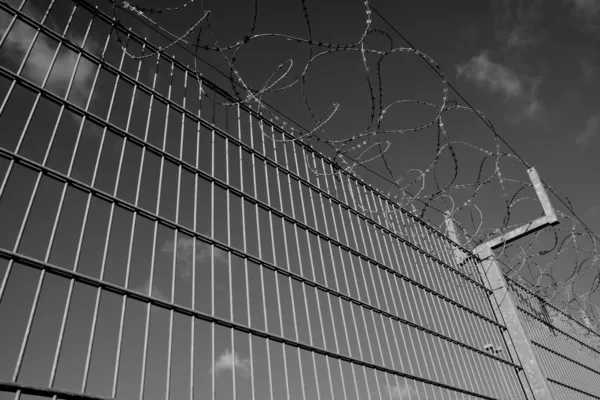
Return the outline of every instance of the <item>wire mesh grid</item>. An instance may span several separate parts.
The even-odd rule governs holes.
[[[585,319],[581,322],[560,310],[532,291],[511,279],[507,279],[511,291],[514,295],[520,317],[529,339],[534,346],[536,357],[553,393],[553,399],[595,399],[600,398],[600,353],[599,349],[600,337],[596,332],[585,325]]]
[[[360,180],[341,170],[301,141],[285,141],[290,135],[242,104],[231,105],[229,95],[86,2],[12,2],[0,4],[0,272],[0,399],[74,398],[165,399],[346,399],[525,399],[518,361],[512,360],[502,333],[507,328],[495,318],[489,292],[480,280],[474,257],[458,265],[453,255],[464,250]],[[117,29],[130,46],[153,55],[135,60],[128,58],[115,39]],[[385,219],[375,209],[394,211]]]

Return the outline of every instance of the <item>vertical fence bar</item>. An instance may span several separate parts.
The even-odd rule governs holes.
[[[93,353],[97,343],[98,319],[116,207],[121,205],[117,194],[123,172],[128,168],[124,155],[127,142],[141,144],[142,152],[130,226],[124,287],[112,288],[121,295],[118,337],[110,397],[116,397],[123,378],[124,334],[134,247],[140,218],[149,218],[153,225],[150,268],[149,293],[152,297],[158,261],[158,226],[174,224],[170,277],[171,294],[168,302],[168,327],[165,399],[175,398],[175,384],[171,382],[176,373],[175,318],[179,312],[190,317],[189,395],[191,400],[210,390],[212,400],[221,400],[215,368],[206,380],[210,389],[194,384],[202,372],[197,366],[196,349],[210,344],[210,361],[214,367],[216,360],[216,325],[226,325],[234,359],[241,343],[235,333],[244,332],[249,343],[251,399],[255,400],[259,385],[268,385],[269,400],[274,400],[280,383],[275,381],[279,368],[283,375],[287,400],[296,396],[309,400],[308,381],[314,379],[317,400],[352,398],[352,392],[362,393],[360,400],[410,398],[439,400],[461,398],[520,398],[516,367],[471,349],[500,338],[500,327],[481,316],[497,317],[484,298],[488,292],[458,273],[479,268],[490,279],[489,259],[478,266],[474,260],[459,260],[462,249],[449,244],[431,227],[400,209],[370,186],[333,164],[300,141],[296,141],[242,103],[235,103],[238,133],[230,132],[228,107],[225,115],[226,132],[217,127],[215,114],[232,99],[197,75],[200,101],[198,113],[188,112],[188,70],[159,48],[150,88],[139,81],[143,57],[139,58],[124,132],[110,124],[104,126],[99,151],[95,158],[91,187],[95,187],[108,132],[123,136],[110,208],[106,238],[102,241],[101,287],[97,287],[81,388],[82,394],[87,392]],[[179,239],[185,235],[193,235],[191,310],[181,311],[175,300]],[[216,317],[215,270],[222,267],[215,262],[222,250],[228,252],[229,322]],[[150,162],[148,152],[159,154],[158,194],[155,212],[137,209],[144,196],[141,180]],[[144,331],[140,381],[136,394],[142,400],[148,396],[151,325],[152,309],[156,307],[145,295]],[[53,355],[48,386],[54,386],[62,354],[76,276],[70,276],[65,309],[61,315],[58,339]],[[48,268],[43,267],[39,277],[12,379],[17,382]],[[161,215],[165,200],[161,199],[169,161],[177,167],[175,222]],[[130,131],[138,88],[149,94],[150,101],[142,140],[132,137]],[[184,169],[194,172],[193,232],[178,222],[183,212]],[[100,61],[87,59],[98,66],[79,128],[67,176],[71,175],[98,79],[110,38],[108,34]],[[210,235],[198,231],[200,178],[210,183]],[[165,125],[160,147],[148,143],[152,114],[157,102],[166,104]],[[234,320],[234,281],[237,277],[244,280],[248,327],[243,327]],[[183,160],[186,116],[196,123],[196,145],[194,166]],[[17,254],[38,193],[42,172],[38,172],[12,252]],[[178,154],[166,154],[171,111],[182,113]],[[66,192],[70,182],[61,182],[63,188],[43,262],[48,262],[64,212]],[[91,212],[91,199],[98,193],[88,190],[73,271],[77,273]],[[210,312],[198,312],[196,279],[210,272]],[[268,383],[256,379],[254,358],[261,352],[253,348],[254,338],[265,339]],[[122,82],[133,83],[122,71],[126,54],[122,52],[118,67],[109,70],[116,75],[105,123],[113,117],[117,91]],[[534,345],[546,343],[564,354],[575,346],[562,337],[545,338],[537,331],[532,334]],[[42,84],[43,89],[56,62],[59,50],[70,40],[65,35],[78,7],[90,7],[83,1],[73,8]],[[243,249],[233,248],[234,233],[231,213],[237,209],[236,199],[240,199]],[[170,78],[166,97],[156,91],[161,59],[170,63]],[[210,171],[201,170],[201,125],[209,132]],[[184,72],[182,110],[172,99],[175,68]],[[256,333],[251,297],[261,295],[264,333]],[[18,154],[43,92],[38,92],[14,151]],[[196,343],[197,320],[209,320],[211,339],[205,343]],[[200,250],[195,242],[210,243],[210,266],[197,271]],[[36,21],[34,39],[29,45],[16,75],[21,74],[43,30]],[[222,154],[216,152],[217,141],[224,138],[225,180],[216,182]],[[309,343],[300,342],[300,307],[305,306]],[[60,109],[44,159],[45,166],[64,111],[69,105],[68,100]],[[260,293],[251,293],[250,269],[256,264],[260,270]],[[271,288],[266,286],[269,272],[275,277],[274,290],[278,304],[266,304]],[[250,145],[243,140],[241,112],[248,112]],[[553,357],[536,348],[542,367],[554,368]],[[0,290],[1,302],[15,261],[11,257]],[[233,400],[239,399],[240,375],[233,366]],[[6,194],[7,182],[16,162],[14,157],[0,186],[0,197]],[[68,98],[80,60],[87,55],[79,50],[66,94]],[[243,276],[234,276],[233,261],[240,255],[243,259]],[[264,170],[267,201],[262,199],[257,185]],[[140,40],[113,20],[110,27],[125,33],[128,40]],[[14,78],[0,109],[1,115],[18,82]],[[215,228],[226,222],[226,243],[221,243]],[[227,199],[223,205],[215,205],[218,188],[223,188]],[[212,103],[212,117],[202,112],[202,102],[208,98]],[[258,254],[249,254],[251,235],[257,235]],[[572,373],[567,379],[575,385],[584,385],[583,376]],[[0,41],[0,48],[19,17],[13,17]],[[218,207],[225,207],[228,216],[223,222],[214,215]],[[284,314],[292,315],[293,332],[286,332]],[[338,358],[346,341],[350,361]],[[275,248],[282,243],[275,233],[280,224],[282,230],[283,252]],[[240,188],[233,187],[233,174],[240,173]],[[301,394],[293,392],[294,378],[300,380]],[[95,15],[89,23],[81,48],[85,46]],[[244,169],[245,154],[249,155],[252,172]],[[291,311],[284,304],[288,288],[291,296]],[[202,96],[204,85],[212,89],[212,97]],[[53,0],[41,20],[45,22],[55,1]],[[284,196],[289,196],[291,211],[286,211]],[[296,374],[293,359],[297,353],[299,370]],[[268,317],[275,308],[280,321]],[[455,386],[455,393],[436,384]],[[509,361],[513,353],[496,356]],[[280,340],[269,336],[280,329]],[[321,336],[324,349],[315,349]],[[343,368],[350,364],[351,380]],[[233,169],[233,161],[239,161],[239,172]],[[309,352],[313,364],[301,356]],[[460,343],[436,336],[437,332]],[[267,259],[270,245],[274,260]],[[279,345],[283,356],[283,366],[279,360]],[[142,55],[149,46],[143,40]],[[536,323],[528,320],[521,329]],[[294,262],[301,272],[292,271]],[[268,214],[268,222],[258,216]],[[458,392],[467,389],[475,395]],[[297,342],[295,350],[288,341]],[[257,231],[249,231],[255,222]]]
[[[330,198],[326,201],[322,196],[321,200],[322,210],[323,208],[325,230],[329,235],[333,234],[339,238],[339,234],[337,224],[335,218],[333,218],[333,228],[329,228],[327,224],[327,219],[324,215],[327,213],[325,205],[326,203],[333,212],[334,203]],[[342,315],[345,331],[345,335],[349,348],[349,355],[356,357],[353,353],[349,339],[349,336],[343,308],[342,309]],[[354,326],[354,332],[357,332],[356,320],[353,307],[350,303],[350,309],[352,316],[352,323]],[[356,377],[355,369],[351,368],[354,384],[354,388],[357,394],[358,392],[358,385]],[[329,174],[326,169],[324,160],[321,157],[321,168],[325,177],[330,176],[334,176]],[[341,266],[344,277],[344,282],[346,287],[349,288],[348,278],[346,273],[346,269],[343,265]],[[325,185],[328,193],[330,193],[329,180],[325,178]],[[319,170],[315,158],[313,154],[313,163],[315,170]],[[338,246],[340,257],[343,261],[343,250]],[[359,358],[363,358],[359,340]],[[340,306],[342,306],[341,299],[340,300]],[[335,179],[333,183],[335,186]],[[330,242],[330,249],[332,245]]]

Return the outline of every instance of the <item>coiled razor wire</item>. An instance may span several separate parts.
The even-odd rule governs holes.
[[[195,55],[193,69],[199,82],[203,78],[197,62],[199,50],[219,54],[228,66],[227,76],[232,88],[234,101],[221,102],[219,106],[230,107],[245,104],[292,135],[291,139],[275,140],[260,123],[260,129],[265,138],[280,142],[302,142],[309,145],[320,143],[332,149],[331,161],[347,173],[361,179],[362,172],[369,171],[390,182],[389,199],[441,230],[446,231],[445,222],[439,218],[446,215],[453,221],[464,241],[462,245],[469,250],[486,241],[522,225],[511,220],[515,205],[529,201],[540,202],[531,194],[532,182],[506,177],[500,165],[507,160],[516,161],[524,170],[528,165],[512,152],[502,150],[501,140],[490,120],[478,110],[464,106],[449,97],[449,84],[441,67],[428,55],[412,47],[395,46],[391,33],[373,27],[372,9],[369,0],[364,0],[364,24],[356,42],[349,44],[326,43],[314,37],[307,0],[300,0],[307,36],[301,37],[274,32],[257,34],[259,1],[255,0],[249,30],[233,44],[221,45],[211,23],[211,14],[203,0],[190,0],[178,6],[165,8],[149,8],[127,1],[111,0],[115,21],[127,12],[169,39],[168,45],[159,48],[156,52],[132,54],[117,29],[116,37],[127,56],[137,60],[167,51],[174,46],[182,46]],[[567,206],[568,213],[556,209],[559,224],[534,233],[496,253],[506,275],[524,286],[572,318],[562,326],[571,324],[573,332],[590,336],[595,346],[599,346],[597,332],[600,327],[600,308],[597,301],[600,287],[600,265],[597,236],[575,215],[567,197],[561,195],[560,201]],[[332,138],[327,128],[342,106],[338,103],[332,104],[326,112],[319,114],[308,98],[307,85],[309,72],[314,62],[344,52],[360,53],[368,89],[370,112],[364,128],[342,138]],[[403,53],[420,57],[435,70],[442,84],[441,98],[437,103],[408,99],[385,102],[382,68],[389,55]],[[249,85],[238,67],[242,49],[251,42],[259,40],[284,39],[307,47],[308,60],[297,77],[290,76],[295,61],[291,59],[280,64],[259,90]],[[426,167],[397,172],[393,169],[389,159],[394,156],[394,147],[387,137],[426,131],[433,130],[437,136],[435,153]],[[484,148],[465,141],[454,140],[444,122],[444,116],[450,112],[466,112],[482,118],[491,131],[492,145]],[[291,90],[300,87],[305,110],[312,122],[310,128],[300,128],[266,102],[265,95]],[[434,117],[426,123],[403,129],[383,128],[384,119],[402,105],[418,105],[436,110]],[[501,188],[505,210],[501,223],[495,227],[485,226],[486,218],[476,196],[491,185]],[[193,9],[200,17],[180,35],[167,30],[157,19],[160,14],[187,12]],[[459,183],[461,167],[460,149],[474,150],[481,156],[476,179],[468,183]],[[451,178],[442,184],[437,176],[442,156],[450,156],[453,170]],[[374,36],[382,37],[390,44],[386,50],[369,47],[366,40]],[[362,211],[388,218],[391,211],[377,209],[361,204]],[[376,160],[383,164],[384,174],[369,167]],[[307,165],[313,174],[324,175],[329,173]],[[414,237],[420,234],[408,226],[404,233]],[[557,278],[557,270],[570,272],[567,277]],[[336,179],[348,179],[347,175],[336,173]],[[368,56],[378,58],[376,63],[369,62]],[[584,321],[588,328],[581,328]]]

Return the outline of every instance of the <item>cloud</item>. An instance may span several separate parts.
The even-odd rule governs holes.
[[[416,394],[416,390],[409,385],[403,385],[397,384],[399,385],[384,385],[385,392],[389,394],[389,398],[393,400],[397,400],[408,399],[411,395]]]
[[[494,31],[496,40],[502,46],[497,50],[508,64],[495,63],[490,60],[487,53],[483,53],[473,58],[462,67],[469,66],[472,70],[464,70],[471,72],[470,79],[494,92],[503,94],[507,100],[515,100],[511,105],[511,109],[507,112],[506,117],[509,123],[519,123],[525,120],[532,120],[543,125],[546,121],[544,117],[548,115],[544,106],[537,93],[542,80],[540,76],[533,76],[525,71],[530,71],[532,62],[540,64],[537,52],[532,47],[539,45],[550,37],[550,31],[544,28],[546,19],[555,12],[549,2],[542,0],[493,0]],[[480,71],[480,79],[475,79],[473,71]],[[468,80],[470,75],[465,75]]]
[[[509,48],[522,47],[526,47],[539,41],[539,37],[537,37],[528,32],[526,27],[522,26],[515,26],[506,36],[506,44]]]
[[[589,117],[586,123],[585,127],[583,131],[576,139],[576,144],[580,146],[584,146],[589,144],[592,139],[596,137],[600,128],[600,114],[596,114]]]
[[[600,0],[567,0],[573,3],[574,8],[577,13],[589,19],[596,17],[600,11]]]
[[[48,72],[57,48],[53,40],[45,35],[40,33],[25,65],[22,75],[27,78],[31,79],[37,83],[41,83]],[[77,53],[68,50],[63,46],[62,50],[58,52],[45,87],[53,92],[65,93],[71,78],[77,59]],[[27,51],[34,37],[35,31],[23,22],[16,22],[5,40],[3,47],[8,49],[8,56],[20,61]],[[90,62],[85,62],[83,56],[78,65],[71,88],[69,99],[80,105],[84,105],[92,85],[96,70],[96,66]],[[0,26],[8,27],[11,18],[8,14],[0,13]],[[41,11],[32,8],[32,16],[39,20],[42,16]],[[96,47],[95,43],[88,37],[85,48],[92,49]],[[72,35],[66,38],[78,43],[82,43],[82,36],[78,37]],[[5,34],[6,28],[1,28],[0,37]],[[57,27],[52,26],[53,30],[61,32]]]
[[[578,24],[577,27],[583,34],[600,40],[600,0],[565,0],[572,8],[572,14]]]
[[[542,8],[543,4],[543,0],[530,1],[508,0],[496,0],[493,4],[495,32],[496,39],[504,46],[506,50],[521,49],[532,45],[537,44],[543,40],[546,34],[538,25],[543,16],[543,12]]]
[[[213,366],[209,372],[211,374],[217,374],[222,371],[231,371],[235,370],[241,372],[242,376],[249,376],[251,367],[250,359],[241,359],[238,354],[226,349],[215,361]]]
[[[544,111],[544,108],[540,101],[536,99],[534,99],[527,105],[523,111],[523,115],[528,118],[532,119],[537,117],[537,116]]]
[[[521,101],[523,105],[523,117],[533,120],[540,120],[540,116],[541,117],[546,114],[546,110],[544,106],[538,96],[539,88],[542,82],[542,77],[537,77],[530,79],[530,88],[529,92],[522,96]]]
[[[150,293],[150,279],[147,279],[143,284],[138,287],[134,288],[133,290],[150,296],[154,298],[158,299],[169,302],[171,300],[164,294],[154,285],[152,287],[152,293]]]
[[[484,51],[477,55],[472,57],[469,61],[457,66],[457,75],[475,83],[480,88],[496,94],[502,95],[506,101],[511,101],[517,111],[510,113],[509,119],[513,121],[520,122],[524,118],[537,120],[546,111],[538,96],[538,90],[542,81],[541,77],[532,78],[520,75],[503,64],[494,62],[489,58],[489,53]]]
[[[215,263],[221,263],[228,264],[228,256],[227,252],[215,247],[201,241],[196,241],[195,239],[186,237],[180,237],[174,247],[174,240],[168,240],[163,243],[162,252],[171,253],[175,251],[176,259],[181,262],[177,262],[177,269],[180,277],[186,280],[191,278],[192,274],[194,249],[194,243],[196,243],[195,258],[196,265],[201,266],[209,263],[214,252],[214,257]]]
[[[467,62],[457,66],[457,72],[458,76],[474,82],[478,86],[494,93],[498,93],[504,95],[506,99],[517,97],[522,95],[524,91],[522,83],[517,74],[501,64],[492,62],[487,52],[483,52],[478,55],[474,56]]]
[[[591,82],[593,75],[593,67],[592,63],[588,60],[581,57],[580,61],[582,77],[581,76],[582,82],[583,84],[587,84]]]

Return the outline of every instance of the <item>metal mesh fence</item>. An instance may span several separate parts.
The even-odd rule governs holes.
[[[453,253],[464,251],[413,215],[397,207],[373,188],[336,168],[329,160],[230,98],[228,94],[86,2],[0,2],[0,325],[0,399],[74,398],[165,399],[346,399],[525,399],[519,372],[523,369],[512,360],[503,337],[504,325],[496,320],[488,290],[480,281],[474,257],[458,266]],[[118,29],[130,48],[157,54],[135,60],[127,57],[114,37]]]
[[[510,289],[514,296],[521,321],[528,337],[533,344],[537,360],[547,380],[554,399],[600,399],[600,337],[597,333],[555,307],[523,286],[511,279],[507,279]]]

